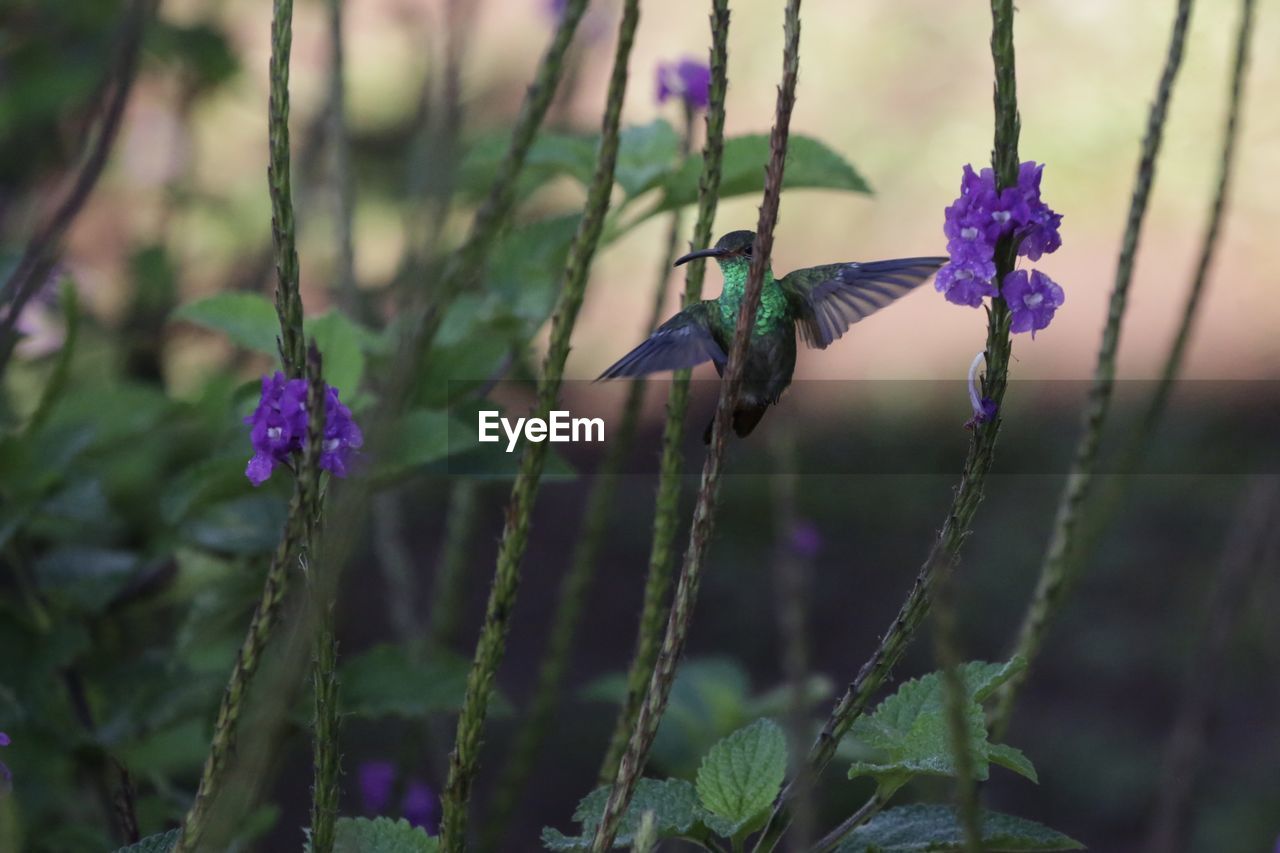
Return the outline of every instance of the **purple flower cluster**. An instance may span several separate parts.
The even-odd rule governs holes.
[[[711,72],[708,65],[689,58],[671,63],[659,63],[656,76],[657,86],[657,101],[662,104],[672,97],[679,98],[688,110],[693,111],[707,108],[709,101],[709,92]]]
[[[0,797],[7,795],[12,787],[12,777],[10,771],[4,763],[0,761]],[[9,746],[11,741],[8,735],[4,732],[0,732],[0,747],[5,747]]]
[[[358,781],[365,812],[374,815],[384,814],[390,804],[396,780],[396,768],[390,761],[365,761],[358,768]],[[414,778],[406,784],[399,812],[412,826],[419,827],[433,835],[438,833],[441,815],[439,798],[430,786]]]
[[[286,380],[284,374],[278,371],[273,375],[263,376],[260,402],[253,413],[243,421],[251,427],[250,436],[255,453],[247,465],[245,474],[255,487],[269,479],[277,465],[288,465],[295,454],[300,454],[307,435],[308,418],[306,408],[307,382],[303,379]],[[363,436],[348,407],[340,402],[337,388],[327,385],[325,397],[325,426],[320,458],[320,467],[340,477],[346,476],[353,456],[363,443]]]
[[[1016,332],[1037,331],[1046,327],[1063,301],[1063,290],[1042,273],[1033,272],[1029,280],[1026,271],[1016,271],[1007,275],[1000,290],[996,286],[995,248],[999,240],[1008,236],[1016,241],[1018,254],[1034,261],[1062,246],[1059,230],[1062,217],[1041,200],[1040,186],[1043,166],[1030,161],[1021,164],[1016,185],[997,191],[994,173],[989,167],[976,174],[970,164],[964,167],[960,196],[946,209],[944,227],[950,261],[939,270],[935,286],[950,302],[977,308],[985,297],[996,297],[1003,293],[1013,315],[1012,330]],[[1015,289],[1016,298],[1009,295],[1011,285]]]

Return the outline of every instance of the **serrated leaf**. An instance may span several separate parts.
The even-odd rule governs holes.
[[[278,355],[277,337],[279,333],[279,321],[274,305],[264,296],[248,293],[221,293],[182,306],[173,315],[175,319],[184,320],[227,335],[234,343],[249,349],[273,355]]]
[[[665,175],[673,170],[680,145],[679,136],[667,121],[658,119],[644,125],[632,125],[625,128],[620,135],[615,180],[629,197],[638,195],[657,185]]]
[[[712,814],[724,820],[714,822],[713,829],[719,834],[730,837],[747,827],[767,812],[781,788],[785,776],[787,761],[786,736],[779,726],[770,720],[761,719],[735,732],[714,745],[703,760],[697,776],[697,790],[701,804]]]
[[[872,714],[858,719],[849,733],[875,753],[876,759],[856,762],[850,767],[849,776],[870,775],[877,779],[884,793],[891,793],[915,775],[955,775],[956,770],[947,719],[945,693],[940,673],[935,672],[904,683],[895,694],[883,701]],[[961,667],[960,674],[966,691],[965,720],[975,779],[986,780],[992,760],[1034,780],[1034,770],[1025,756],[1011,747],[1001,749],[988,742],[984,711],[979,703],[1026,664],[1020,657],[1006,663],[969,662]]]
[[[439,849],[439,839],[429,835],[423,829],[413,826],[405,819],[394,820],[386,817],[370,818],[354,818],[342,817],[335,822],[334,833],[334,853],[436,853]]]
[[[789,142],[784,175],[784,189],[817,188],[869,193],[870,189],[867,183],[843,157],[817,139],[801,135],[792,135]],[[723,153],[722,178],[719,195],[722,200],[734,196],[760,193],[764,186],[764,168],[769,158],[769,137],[761,134],[735,137],[726,141]],[[702,157],[699,153],[688,156],[681,167],[663,182],[663,195],[653,214],[694,204],[697,200],[698,182],[702,167]]]
[[[646,811],[653,813],[655,829],[660,839],[687,832],[701,817],[697,793],[693,785],[683,780],[660,780],[641,778],[637,784],[631,803],[622,818],[614,844],[615,849],[632,845]],[[574,814],[574,820],[580,824],[581,830],[578,836],[570,837],[550,827],[543,829],[542,842],[547,849],[558,851],[589,850],[609,795],[609,786],[604,786],[593,791],[581,800]]]
[[[1031,762],[1021,750],[1006,744],[987,744],[987,757],[990,762],[1004,767],[1038,784],[1038,776]]]
[[[322,367],[324,380],[339,390],[340,398],[348,405],[357,393],[365,368],[365,352],[376,340],[376,336],[360,327],[339,311],[332,310],[320,316],[307,319],[303,325],[308,339],[314,341],[323,358]]]
[[[174,829],[166,832],[148,836],[133,844],[118,849],[115,853],[168,853],[175,848],[181,835],[181,829]]]
[[[908,805],[883,812],[849,835],[837,849],[837,853],[916,853],[920,851],[950,851],[964,849],[964,831],[952,807],[936,805]],[[1055,851],[1084,849],[1082,844],[1054,830],[1032,821],[996,812],[983,812],[981,817],[982,849],[991,853],[1013,853],[1017,851]]]

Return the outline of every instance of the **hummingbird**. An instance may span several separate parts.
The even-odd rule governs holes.
[[[931,277],[948,257],[915,257],[863,263],[853,262],[829,264],[796,270],[778,279],[766,268],[758,307],[747,350],[740,395],[733,413],[733,429],[740,438],[750,434],[770,406],[776,404],[792,380],[797,354],[797,333],[811,348],[824,349],[844,335],[849,326],[893,302]],[[689,253],[675,260],[676,267],[698,258],[715,258],[725,281],[718,298],[693,303],[662,324],[645,340],[601,374],[600,381],[693,367],[710,360],[723,377],[751,264],[755,232],[740,229],[723,235],[713,247]],[[714,419],[704,432],[704,443],[709,443]]]

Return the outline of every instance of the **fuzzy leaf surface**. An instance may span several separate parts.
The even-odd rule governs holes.
[[[949,806],[916,804],[891,809],[876,816],[848,836],[837,849],[837,853],[917,853],[921,851],[951,851],[964,849],[964,830],[954,810]],[[1005,814],[986,811],[981,814],[982,848],[989,853],[1017,853],[1021,851],[1056,851],[1085,849],[1078,841],[1036,822]]]

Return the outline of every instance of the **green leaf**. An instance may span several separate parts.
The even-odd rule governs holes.
[[[429,835],[423,829],[413,826],[405,819],[394,820],[386,817],[369,818],[352,818],[342,817],[335,822],[334,853],[436,853],[439,849],[439,839]],[[306,846],[310,851],[310,842]]]
[[[175,848],[181,835],[181,829],[174,829],[163,833],[152,835],[126,847],[119,848],[115,853],[168,853]]]
[[[348,404],[355,396],[365,369],[365,351],[376,338],[372,333],[361,328],[339,311],[332,310],[322,315],[307,319],[304,324],[306,335],[315,342],[323,358],[323,375],[326,382],[339,390],[341,399]]]
[[[843,157],[816,139],[801,135],[792,135],[789,142],[784,175],[784,189],[816,188],[871,193],[868,184]],[[723,155],[722,178],[719,195],[722,200],[734,196],[760,193],[764,186],[764,169],[769,159],[769,139],[767,135],[747,135],[726,140]],[[693,204],[697,201],[698,182],[702,167],[702,155],[695,153],[686,158],[680,169],[672,174],[664,181],[661,201],[651,213],[660,213]]]
[[[221,293],[183,306],[175,312],[174,318],[187,321],[227,335],[235,343],[248,349],[278,356],[277,338],[279,331],[279,321],[274,305],[264,296],[248,293]]]
[[[406,413],[395,425],[376,466],[375,475],[379,479],[396,477],[449,456],[472,449],[479,442],[476,430],[447,411],[435,409],[420,409]]]
[[[990,762],[1004,767],[1038,784],[1038,777],[1033,765],[1022,751],[1012,746],[1005,744],[987,744],[987,757]]]
[[[244,496],[212,505],[192,517],[182,525],[181,532],[185,540],[215,553],[233,555],[252,555],[270,552],[276,547],[287,516],[287,505],[281,498],[266,492]]]
[[[549,133],[542,133],[535,140],[528,153],[517,184],[516,194],[521,200],[556,176],[569,175],[585,186],[591,179],[596,159],[597,137]],[[467,197],[480,198],[488,190],[509,146],[510,134],[503,132],[486,135],[474,140],[468,145],[459,170],[459,188]]]
[[[657,185],[663,177],[673,170],[680,146],[679,136],[669,123],[660,118],[647,124],[627,126],[620,134],[618,155],[614,179],[621,186],[628,197],[636,196]]]
[[[656,832],[661,839],[688,832],[702,817],[697,793],[693,785],[683,780],[659,780],[643,778],[638,782],[631,802],[620,823],[620,827],[614,843],[615,849],[632,845],[646,811],[653,813]],[[553,851],[576,851],[589,849],[609,796],[609,786],[603,786],[588,794],[579,804],[573,818],[582,828],[578,837],[569,837],[552,828],[543,828],[542,839],[544,846]]]
[[[344,662],[340,670],[341,696],[344,713],[364,717],[398,716],[411,719],[432,713],[452,711],[461,707],[464,695],[469,662],[460,657],[439,651],[420,661],[411,660],[402,647],[390,645],[379,645]]]
[[[935,672],[904,683],[895,694],[883,701],[872,714],[858,719],[849,733],[873,751],[875,760],[854,762],[849,771],[849,776],[870,775],[876,779],[883,793],[888,794],[905,784],[914,775],[957,775],[947,719],[945,693],[941,675]],[[975,780],[988,779],[990,761],[994,761],[1034,780],[1034,770],[1024,755],[1011,747],[1002,748],[989,743],[984,712],[980,702],[1026,664],[1019,658],[1003,664],[973,662],[962,665],[960,673],[966,692],[964,713]]]
[[[964,849],[964,831],[952,807],[936,805],[907,805],[881,813],[853,832],[837,849],[837,853],[914,853],[918,851],[950,851]],[[1083,845],[1071,838],[1035,822],[1000,813],[984,812],[981,817],[982,849],[991,853],[1004,853],[1008,851],[1055,851],[1084,849]]]
[[[710,824],[716,832],[727,837],[735,836],[739,831],[753,827],[755,821],[765,816],[781,788],[785,776],[787,761],[786,737],[780,727],[769,719],[761,719],[735,732],[714,745],[705,757],[697,775],[697,790],[701,804],[712,814],[722,819]]]
[[[84,610],[94,612],[104,609],[125,586],[141,565],[138,555],[132,552],[79,546],[67,546],[50,551],[37,560],[34,567],[38,587],[42,592],[63,599]]]

